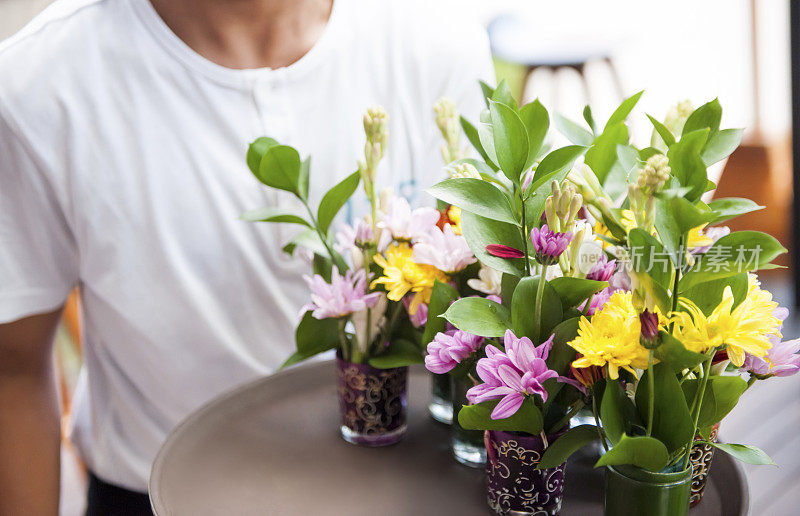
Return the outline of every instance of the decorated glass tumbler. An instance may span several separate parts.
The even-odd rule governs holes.
[[[538,470],[536,468],[547,445],[540,436],[491,430],[486,432],[487,466],[487,502],[497,515],[508,516],[528,515],[545,516],[555,515],[561,510],[566,462],[556,467]],[[552,436],[547,436],[548,444],[559,438],[567,429]]]
[[[400,441],[405,435],[407,427],[406,421],[407,405],[407,387],[408,367],[385,369],[374,368],[368,364],[360,364],[348,362],[337,356],[336,364],[338,373],[338,389],[341,418],[341,435],[348,442],[353,444],[376,447],[390,445]]]

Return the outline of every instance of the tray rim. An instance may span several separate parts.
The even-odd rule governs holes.
[[[270,375],[246,382],[206,402],[192,412],[170,431],[160,448],[153,462],[148,482],[148,495],[153,513],[157,516],[162,516],[170,514],[161,499],[161,491],[153,489],[163,471],[166,458],[171,448],[171,444],[177,439],[184,429],[203,417],[216,406],[221,405],[245,392],[256,388],[261,385],[280,380],[289,375],[301,370],[327,370],[334,366],[334,359],[316,360],[306,363],[294,365],[286,369],[280,370]],[[743,466],[738,461],[723,453],[733,472],[737,478],[737,482],[741,496],[742,515],[748,515],[750,511],[749,483]],[[411,370],[422,369],[421,365],[411,366]]]

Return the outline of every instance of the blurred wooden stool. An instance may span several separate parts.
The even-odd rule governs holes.
[[[619,100],[625,99],[625,92],[618,73],[612,59],[612,45],[607,42],[590,38],[582,39],[567,37],[560,39],[549,36],[545,38],[537,38],[525,21],[512,14],[502,14],[492,20],[487,29],[489,35],[492,53],[498,59],[526,68],[522,90],[521,100],[525,100],[528,83],[533,73],[540,68],[550,69],[555,73],[562,69],[571,69],[578,73],[588,104],[591,98],[589,82],[586,75],[586,66],[591,62],[602,62],[609,69]]]

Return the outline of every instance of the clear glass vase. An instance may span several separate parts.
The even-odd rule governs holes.
[[[451,428],[451,446],[455,459],[460,463],[473,468],[482,468],[486,462],[486,448],[484,442],[484,430],[465,430],[458,422],[458,412],[467,402],[466,391],[475,384],[468,376],[460,377],[452,375],[451,380],[452,405],[453,409]]]
[[[408,368],[377,369],[367,364],[359,364],[348,362],[337,356],[336,363],[338,373],[339,399],[341,418],[341,435],[348,442],[353,444],[376,447],[390,445],[400,441],[406,434],[407,395],[406,391],[408,372]]]
[[[449,374],[439,374],[431,373],[431,401],[428,406],[429,413],[433,419],[444,424],[450,425],[453,419],[453,411],[451,379]]]

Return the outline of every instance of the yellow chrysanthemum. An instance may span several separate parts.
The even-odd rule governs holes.
[[[462,234],[461,217],[461,209],[455,205],[451,205],[447,211],[447,216],[450,222],[452,227],[455,234],[460,235]]]
[[[632,296],[630,292],[616,291],[599,312],[595,313],[591,320],[583,316],[579,322],[578,336],[568,344],[583,356],[572,363],[575,368],[584,368],[592,366],[608,366],[608,374],[611,379],[618,379],[620,367],[635,374],[634,368],[643,369],[647,367],[649,351],[640,344],[640,323],[638,315],[632,303]]]
[[[406,294],[413,292],[414,296],[409,307],[409,313],[415,314],[420,304],[429,302],[435,279],[444,282],[449,281],[449,277],[433,266],[415,263],[412,258],[413,252],[410,246],[406,243],[389,246],[385,257],[379,254],[375,256],[374,260],[383,270],[383,275],[372,282],[370,286],[372,288],[380,284],[384,285],[388,291],[387,296],[390,300],[401,301]]]
[[[730,287],[725,287],[721,303],[706,317],[700,309],[690,300],[683,298],[679,301],[686,311],[674,314],[672,319],[675,323],[674,335],[690,350],[700,353],[727,345],[728,356],[736,366],[742,366],[746,353],[763,358],[771,347],[769,336],[779,334],[782,322],[774,316],[773,312],[778,306],[770,293],[761,289],[755,277],[751,275],[749,279],[748,293],[745,298],[737,307],[733,308],[734,298]]]

